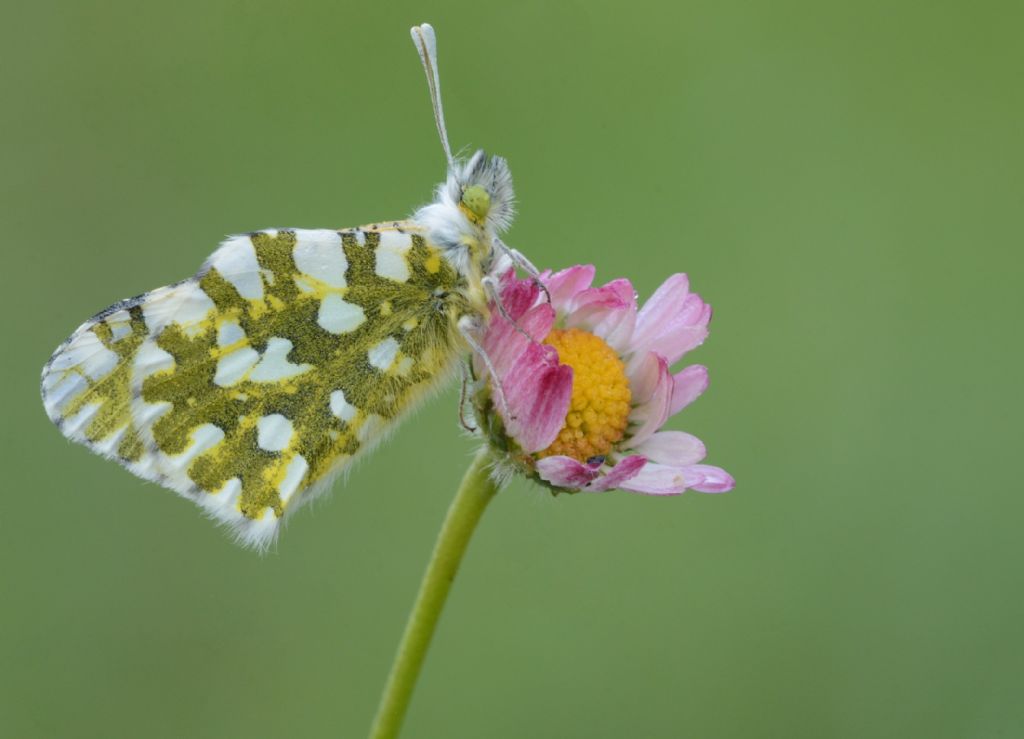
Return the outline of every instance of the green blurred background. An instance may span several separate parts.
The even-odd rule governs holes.
[[[710,341],[689,357],[711,367],[712,389],[671,424],[698,434],[739,483],[733,494],[659,500],[622,494],[557,498],[519,481],[501,494],[484,519],[449,602],[406,724],[405,737],[1015,737],[1024,734],[1021,435],[1022,64],[1020,3],[810,2],[245,3],[4,3],[0,35],[3,377],[2,452],[6,478],[0,514],[0,737],[359,737],[365,734],[435,533],[474,444],[459,433],[454,390],[430,404],[320,505],[297,516],[269,557],[238,549],[190,504],[63,440],[38,402],[37,373],[53,348],[86,317],[115,300],[191,275],[224,234],[273,226],[340,227],[405,216],[444,174],[421,70],[406,29],[427,19],[438,29],[442,78],[453,146],[483,146],[510,159],[522,213],[508,238],[543,267],[595,262],[601,280],[629,275],[645,298],[669,272],[684,270],[716,310]]]

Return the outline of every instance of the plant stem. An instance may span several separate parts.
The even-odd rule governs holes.
[[[483,446],[470,465],[450,506],[422,581],[387,682],[370,735],[370,739],[394,739],[398,734],[439,617],[467,546],[485,509],[499,488],[490,477],[491,455],[487,448]]]

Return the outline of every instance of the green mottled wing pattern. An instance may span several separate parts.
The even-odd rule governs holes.
[[[275,539],[281,519],[326,487],[326,482],[448,376],[462,347],[457,319],[472,312],[463,279],[412,222],[354,229],[265,231],[227,238],[194,278],[118,303],[89,320],[58,348],[43,370],[42,391],[46,411],[66,436],[199,503],[213,518],[231,525],[242,542],[264,548]]]

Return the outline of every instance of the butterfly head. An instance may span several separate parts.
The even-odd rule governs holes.
[[[469,222],[489,234],[502,232],[510,226],[514,211],[514,195],[510,171],[504,157],[488,156],[483,150],[479,150],[466,162],[454,162],[444,187],[447,196]]]
[[[411,217],[427,231],[430,241],[444,249],[447,258],[464,274],[480,271],[489,272],[498,235],[510,226],[514,209],[514,196],[511,177],[506,161],[502,157],[490,156],[480,149],[467,160],[455,159],[449,169],[447,179],[437,187],[434,202],[420,209]]]

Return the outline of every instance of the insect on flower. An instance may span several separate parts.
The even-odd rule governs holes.
[[[231,527],[240,542],[263,550],[276,538],[282,519],[326,489],[331,479],[456,371],[460,358],[481,348],[475,338],[496,292],[498,265],[513,263],[536,275],[535,267],[499,239],[513,216],[513,188],[506,160],[478,151],[466,161],[452,158],[444,123],[433,28],[425,23],[410,31],[425,69],[437,127],[448,162],[447,179],[436,188],[436,199],[405,220],[341,230],[272,229],[227,238],[192,278],[116,303],[92,317],[59,346],[43,369],[41,385],[45,410],[64,435],[199,504],[210,517]]]

